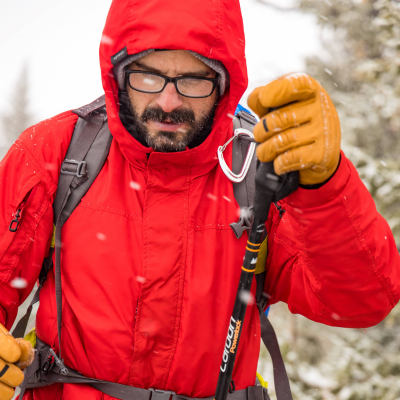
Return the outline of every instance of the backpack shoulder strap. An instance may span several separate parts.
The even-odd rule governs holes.
[[[89,104],[73,111],[79,118],[76,124],[69,147],[61,168],[56,196],[53,204],[56,241],[55,245],[56,253],[56,293],[59,324],[61,324],[61,290],[61,277],[59,273],[61,230],[63,225],[80,202],[98,175],[104,164],[110,148],[112,137],[108,128],[105,104],[105,95]],[[39,293],[47,277],[48,272],[53,268],[52,257],[54,250],[52,246],[49,256],[44,259],[39,278],[39,286],[25,314],[19,321],[13,331],[13,337],[23,337],[31,314],[33,305],[39,301]]]
[[[62,350],[61,345],[62,301],[61,272],[61,229],[63,225],[69,217],[87,191],[102,168],[107,157],[111,143],[112,138],[107,125],[107,117],[104,96],[94,102],[75,111],[84,121],[82,129],[77,135],[74,134],[61,168],[56,197],[54,203],[55,219],[55,286],[56,296],[59,351],[60,359]],[[75,128],[80,130],[80,124]],[[91,168],[90,174],[89,167]]]
[[[108,127],[104,96],[102,96],[94,102],[90,104],[73,111],[76,114],[80,117],[77,122],[66,156],[62,164],[59,182],[56,197],[54,203],[54,221],[56,221],[63,205],[63,223],[65,223],[95,180],[102,168],[108,155],[112,140],[112,137]],[[60,187],[64,180],[70,182],[70,188]],[[69,189],[71,191],[68,196],[68,201],[64,205],[65,197]],[[77,160],[77,158],[82,158],[82,160]]]
[[[241,209],[241,214],[238,222],[229,224],[237,237],[240,238],[245,230],[249,229],[251,225],[251,214],[250,210],[253,206],[255,191],[255,179],[257,160],[256,154],[255,152],[251,162],[250,167],[244,180],[238,183],[233,183],[234,194],[235,198]],[[240,172],[247,154],[248,149],[251,142],[250,138],[243,136],[238,136],[236,140],[233,141],[232,154],[232,170],[236,175]],[[257,121],[256,121],[255,117],[245,111],[239,111],[233,119],[233,124],[234,130],[241,128],[247,129],[248,131],[252,132]]]

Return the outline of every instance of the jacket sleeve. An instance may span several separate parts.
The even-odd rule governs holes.
[[[268,242],[267,275],[265,283],[265,292],[270,296],[269,305],[284,300],[292,313],[299,313],[312,320],[334,326],[361,328],[375,325],[385,318],[400,298],[400,258],[393,236],[387,223],[377,211],[373,199],[360,179],[355,168],[342,153],[340,166],[331,180],[319,189],[309,190],[300,188],[281,203],[286,212],[281,218],[276,210],[272,210],[267,228],[269,233]]]
[[[56,190],[60,165],[69,143],[67,135],[63,135],[57,128],[61,128],[71,136],[77,116],[71,117],[71,113],[66,113],[27,129],[14,144],[0,163],[0,322],[9,329],[16,318],[18,307],[26,298],[32,290],[40,272],[43,260],[48,253],[53,229],[53,215],[52,204]],[[15,284],[16,277],[27,286],[22,288]],[[53,132],[62,134],[54,137]]]

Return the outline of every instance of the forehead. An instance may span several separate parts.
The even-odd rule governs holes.
[[[166,50],[164,51],[155,51],[139,59],[138,61],[148,66],[165,72],[172,71],[182,73],[200,71],[212,72],[213,70],[200,60],[185,50]]]

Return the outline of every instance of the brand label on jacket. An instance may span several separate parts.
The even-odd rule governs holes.
[[[125,48],[124,48],[115,54],[116,55],[111,56],[111,61],[112,65],[115,65],[123,59],[128,55],[126,46]]]

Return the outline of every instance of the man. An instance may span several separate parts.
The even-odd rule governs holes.
[[[61,269],[63,296],[62,356],[66,366],[87,376],[140,388],[168,390],[190,397],[209,397],[215,392],[227,328],[235,297],[247,236],[237,239],[228,225],[238,219],[232,184],[218,166],[217,149],[232,136],[232,115],[247,85],[243,27],[238,1],[206,0],[129,2],[113,0],[99,50],[108,121],[113,140],[104,167],[62,229]],[[268,239],[266,290],[270,304],[285,300],[291,311],[325,324],[344,327],[368,327],[381,321],[399,300],[399,258],[389,226],[376,211],[374,203],[350,162],[340,152],[340,130],[337,115],[329,96],[316,81],[304,74],[291,74],[254,91],[249,98],[249,106],[263,119],[255,128],[256,139],[262,143],[256,151],[261,161],[273,161],[277,174],[299,169],[302,187],[279,204],[287,211],[282,215],[273,205],[267,225]],[[26,298],[38,277],[43,258],[48,254],[53,230],[53,205],[61,168],[78,116],[69,111],[26,130],[1,162],[0,235],[0,322],[10,329],[20,303]],[[249,303],[233,375],[236,391],[254,385],[260,342],[259,314],[256,305]],[[36,323],[36,336],[59,352],[57,332],[54,273],[52,269],[42,289]],[[24,399],[101,399],[103,394],[90,386],[59,383],[25,392]],[[15,277],[26,278],[28,287],[16,290],[11,283]],[[11,351],[12,343],[0,348],[0,356],[7,360]],[[13,340],[3,332],[3,344]]]

